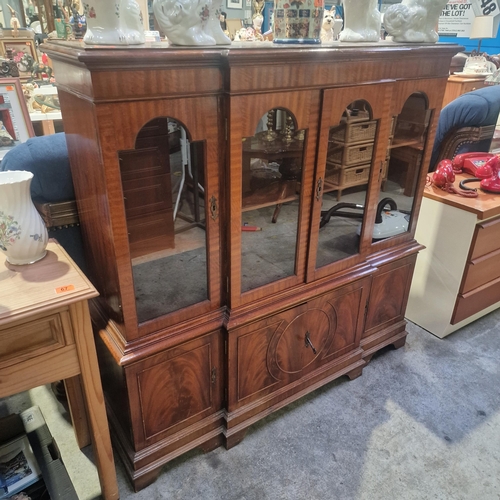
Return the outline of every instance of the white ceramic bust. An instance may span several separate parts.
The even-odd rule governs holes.
[[[379,41],[380,37],[381,21],[381,16],[378,7],[378,0],[343,0],[344,18],[344,28],[339,37],[340,42],[374,42]]]
[[[141,12],[138,3],[134,0],[92,0],[84,5],[84,13],[86,17],[87,29],[84,39],[84,43],[99,45],[128,45],[143,44],[145,40],[144,30],[141,19]]]
[[[404,0],[399,4],[393,4],[384,12],[384,28],[393,38],[394,42],[429,42],[433,43],[437,42],[439,37],[435,30],[440,15],[448,0]]]

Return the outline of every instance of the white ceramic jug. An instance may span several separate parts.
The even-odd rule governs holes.
[[[0,249],[6,256],[8,262],[15,265],[30,264],[43,258],[46,254],[46,248],[48,240],[48,233],[45,225],[34,205],[31,198],[30,187],[33,176],[32,172],[22,171],[5,171],[0,173]]]

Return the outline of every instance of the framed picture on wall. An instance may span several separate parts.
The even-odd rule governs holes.
[[[0,161],[5,155],[5,154],[17,145],[24,142],[34,135],[33,127],[23,93],[21,84],[19,78],[0,78]]]
[[[227,8],[232,9],[242,9],[243,5],[243,0],[227,0]]]

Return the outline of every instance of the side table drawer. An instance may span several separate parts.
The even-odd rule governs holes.
[[[476,288],[485,285],[491,281],[500,277],[500,249],[467,262],[462,283],[460,290],[460,294],[465,294]]]
[[[471,261],[477,258],[500,249],[500,217],[496,217],[496,218],[477,224],[471,246],[472,250],[469,258]]]
[[[8,328],[0,329],[0,368],[2,368],[34,358],[64,347],[69,344],[73,343],[71,324],[69,314],[67,310],[63,310],[25,322],[20,321],[14,324],[10,324]]]
[[[470,82],[465,82],[462,84],[462,88],[461,90],[462,94],[465,93],[479,89],[485,87],[484,82],[480,81],[472,81]]]
[[[497,278],[486,285],[479,287],[468,293],[458,295],[454,312],[452,316],[451,323],[453,325],[467,318],[500,301],[500,278]]]

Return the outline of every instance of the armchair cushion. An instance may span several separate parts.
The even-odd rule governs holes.
[[[30,138],[25,142],[16,146],[5,155],[0,164],[0,171],[13,170],[24,170],[32,172],[34,176],[31,185],[31,194],[33,199],[43,202],[58,202],[71,200],[75,198],[65,133],[58,133],[50,135]]]
[[[484,127],[496,124],[500,110],[500,85],[494,85],[464,94],[451,102],[442,109],[438,124],[429,170],[433,171],[438,161],[440,153],[444,145],[444,141],[451,136],[453,136],[453,132],[466,127]],[[465,141],[453,154],[457,154],[469,151],[488,151],[491,143],[492,133],[491,136],[474,143]]]

